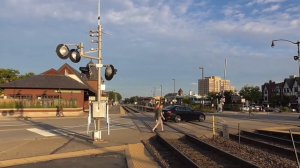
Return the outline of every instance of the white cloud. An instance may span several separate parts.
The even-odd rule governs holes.
[[[193,2],[192,0],[189,0],[185,1],[185,2],[178,5],[178,10],[180,14],[185,14],[186,13]]]
[[[294,28],[296,28],[300,26],[300,20],[299,19],[297,20],[292,20],[290,23],[290,25]]]
[[[276,4],[278,5],[273,5],[263,10],[263,12],[272,12],[277,10],[280,9],[280,5]]]
[[[176,1],[164,0],[108,0],[103,2],[101,12],[105,30],[110,32],[114,35],[104,39],[105,54],[110,56],[105,58],[105,62],[114,63],[120,71],[113,82],[123,84],[113,84],[125,90],[129,88],[128,83],[117,80],[129,78],[132,83],[142,81],[141,85],[150,84],[149,88],[155,86],[151,81],[164,81],[166,76],[176,76],[176,80],[182,81],[182,86],[178,82],[178,87],[187,86],[200,77],[198,66],[205,66],[207,75],[217,75],[222,76],[222,69],[225,55],[230,57],[230,66],[228,70],[232,76],[242,85],[244,73],[252,74],[255,78],[246,77],[249,81],[257,79],[259,72],[274,71],[273,67],[267,67],[259,62],[270,62],[275,65],[280,54],[270,54],[269,40],[283,37],[292,40],[298,37],[300,25],[299,14],[294,11],[299,11],[299,6],[279,4],[286,0],[256,0],[251,2],[262,6],[254,6],[234,5],[230,2],[224,1],[225,5],[219,6],[219,1],[204,0],[195,2],[191,0]],[[47,19],[47,24],[54,25],[59,21],[64,21],[66,25],[70,27],[75,23],[83,23],[82,27],[96,24],[97,0],[90,0],[83,4],[81,0],[58,1],[54,0],[43,1],[37,0],[0,0],[0,20],[7,22],[13,19],[29,22],[41,19]],[[40,31],[32,25],[24,27],[24,31],[28,31],[28,27],[34,32]],[[56,32],[60,30],[61,24],[47,29]],[[49,50],[49,55],[53,54],[52,43]],[[78,34],[81,38],[86,38],[86,31],[84,35]],[[171,65],[168,70],[165,69],[166,63]],[[5,31],[0,27],[0,34]],[[159,71],[159,75],[151,73]],[[272,16],[266,11],[272,11]],[[5,50],[0,45],[0,51]],[[270,74],[264,74],[263,79]],[[290,55],[282,52],[281,55]],[[32,36],[31,43],[35,41]],[[262,7],[266,10],[262,13]],[[51,40],[55,42],[51,37],[47,37]],[[287,67],[283,71],[288,72]],[[148,89],[143,85],[144,90]],[[253,68],[257,63],[257,68]],[[147,76],[143,71],[147,71]]]
[[[300,5],[296,5],[298,6],[289,7],[291,8],[286,9],[286,12],[299,12],[300,10]]]
[[[230,7],[226,7],[223,11],[224,15],[227,17],[233,17],[239,19],[243,19],[245,15],[246,14],[243,14],[238,8],[240,7],[236,7],[228,6]]]
[[[246,5],[249,6],[256,4],[261,4],[276,3],[281,3],[286,1],[288,0],[254,0],[250,2]]]
[[[274,28],[271,24],[259,22],[251,21],[243,21],[239,22],[229,21],[231,22],[224,21],[221,21],[217,22],[211,22],[209,26],[210,27],[218,31],[230,33],[235,34],[239,32],[248,33],[243,35],[247,36],[248,34],[257,35],[268,34],[272,34],[279,30],[277,29],[279,28]]]
[[[85,20],[90,21],[91,17],[95,18],[97,14],[97,8],[93,11],[89,10],[85,11],[79,8],[83,7],[74,2],[56,1],[51,0],[46,2],[35,0],[8,0],[2,2],[2,8],[0,12],[0,18],[15,19],[15,18],[24,19],[47,19],[52,18],[60,20],[73,20],[77,21],[81,20]]]

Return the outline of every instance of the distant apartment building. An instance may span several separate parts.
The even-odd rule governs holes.
[[[206,77],[203,79],[199,79],[198,82],[198,94],[202,96],[208,95],[208,93],[213,92],[230,91],[234,91],[235,89],[231,84],[230,80],[225,80],[220,77],[216,76],[212,76],[210,77]]]
[[[290,97],[290,102],[289,102],[291,105],[298,104],[297,100],[299,87],[299,79],[300,78],[293,75],[288,78],[284,79],[284,81],[282,82],[276,83],[270,80],[270,81],[262,85],[262,92],[263,104],[271,104],[272,102],[272,98],[276,97],[274,96],[281,97],[286,96]]]

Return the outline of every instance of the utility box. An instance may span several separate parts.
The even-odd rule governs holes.
[[[95,102],[92,102],[92,117],[95,118],[102,118],[106,117],[107,105],[108,104],[104,101],[101,101],[100,103],[100,107],[99,104],[96,100]]]

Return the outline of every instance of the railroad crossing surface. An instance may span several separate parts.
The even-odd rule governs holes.
[[[144,125],[142,121],[147,122],[150,126],[154,126],[153,112],[140,112],[142,113],[130,114],[111,114],[111,126],[110,135],[107,135],[105,122],[102,122],[102,141],[95,143],[91,142],[89,136],[87,136],[87,116],[43,119],[35,118],[28,120],[16,119],[0,120],[0,167],[64,167],[97,167],[102,164],[105,167],[157,167],[159,166],[145,148],[141,141],[142,140],[148,139],[154,135],[151,130]],[[196,129],[190,124],[184,122],[180,123],[171,122],[167,124],[174,126],[179,126],[183,129],[195,131],[199,137],[204,136],[209,137],[213,135],[211,127],[211,121],[213,116],[217,119],[216,127],[221,127],[217,125],[227,123],[232,131],[236,131],[237,125],[240,124],[241,128],[250,130],[257,129],[293,127],[295,133],[300,121],[297,114],[272,115],[272,114],[267,115],[263,113],[258,113],[253,116],[249,116],[245,113],[225,112],[220,114],[208,115],[206,121],[198,124],[203,126]],[[171,127],[165,126],[164,132],[160,132],[160,126],[157,131],[161,134],[170,138],[178,136]]]

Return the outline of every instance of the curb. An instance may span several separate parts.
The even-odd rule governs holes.
[[[25,158],[0,161],[0,168],[12,166],[14,166],[26,164],[30,164],[35,163],[48,161],[62,159],[77,157],[84,156],[101,154],[109,152],[120,152],[125,150],[126,148],[125,144],[120,146],[106,147],[104,147],[100,149],[93,149],[78,151],[65,153],[55,154],[40,156]]]
[[[44,162],[54,160],[64,159],[85,156],[94,155],[107,153],[114,152],[121,152],[125,153],[126,160],[127,166],[129,168],[157,168],[158,164],[154,161],[142,143],[138,143],[136,144],[132,144],[116,146],[106,147],[101,148],[84,150],[72,152],[63,153],[55,154],[40,156],[24,158],[0,161],[0,168],[28,164],[32,164],[40,162]]]

